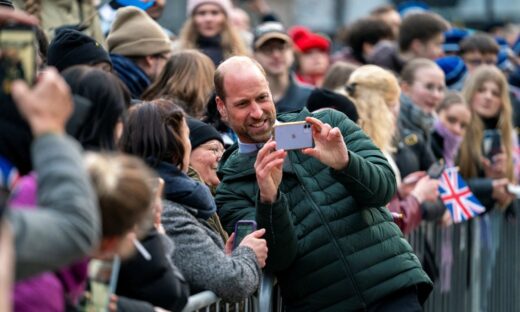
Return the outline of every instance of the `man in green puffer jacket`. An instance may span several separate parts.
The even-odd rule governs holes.
[[[279,115],[277,120],[284,122],[305,120],[312,125],[315,147],[297,151],[276,150],[276,143],[270,139],[276,118],[276,112],[264,72],[259,64],[247,57],[232,57],[219,66],[215,75],[218,110],[222,117],[236,133],[240,144],[228,150],[223,158],[219,172],[222,181],[217,190],[216,199],[222,222],[230,233],[238,220],[255,219],[260,229],[265,227],[269,251],[266,269],[276,274],[281,286],[283,299],[289,311],[419,311],[433,286],[385,206],[395,192],[396,184],[392,170],[381,152],[358,126],[341,113],[333,110],[325,110],[311,115],[305,108],[302,112]]]

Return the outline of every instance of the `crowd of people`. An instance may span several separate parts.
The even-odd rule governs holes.
[[[346,26],[334,40],[298,24],[287,28],[264,0],[248,1],[259,24],[253,27],[249,14],[228,0],[187,0],[186,22],[177,36],[157,23],[165,6],[164,0],[127,2],[116,0],[97,8],[89,2],[2,1],[0,5],[0,28],[13,23],[31,26],[35,38],[37,82],[11,81],[3,69],[0,114],[0,202],[3,215],[0,234],[0,311],[182,311],[189,296],[208,289],[227,302],[239,302],[257,292],[264,272],[276,275],[286,311],[420,311],[438,279],[415,254],[405,237],[430,221],[448,230],[456,221],[441,199],[438,179],[427,172],[433,165],[455,166],[487,213],[500,211],[506,219],[516,216],[516,195],[510,191],[520,175],[519,125],[520,121],[520,28],[510,24],[487,32],[458,28],[425,6],[382,6]],[[314,146],[296,150],[278,149],[272,133],[277,124],[302,121],[309,124]],[[114,273],[101,294],[92,273],[99,263],[109,263]],[[255,220],[257,228],[236,244],[235,224],[242,220]]]

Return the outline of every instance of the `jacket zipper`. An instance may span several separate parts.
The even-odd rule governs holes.
[[[293,162],[289,154],[289,160],[291,161],[291,165],[295,174],[296,175],[300,185],[310,202],[312,207],[317,213],[322,223],[325,227],[328,233],[331,238],[334,245],[338,251],[341,259],[350,277],[353,281],[353,285],[357,296],[361,299],[361,303],[363,304],[363,310],[366,310],[366,304],[363,295],[359,289],[356,281],[346,258],[338,244],[336,239],[326,221],[321,211],[312,198],[309,192],[305,187],[299,174],[295,167],[293,166]]]

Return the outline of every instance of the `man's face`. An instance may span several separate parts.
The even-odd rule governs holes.
[[[159,54],[152,57],[152,62],[148,73],[147,74],[152,82],[156,80],[159,76],[164,68],[167,62],[170,58],[171,57],[171,53],[162,53],[164,54]]]
[[[396,39],[399,33],[399,28],[401,24],[401,17],[397,11],[393,10],[392,10],[380,16],[381,19],[390,26],[395,37]]]
[[[419,42],[418,47],[415,51],[416,56],[434,60],[444,55],[443,47],[442,45],[444,41],[444,37],[443,33],[440,33],[425,42]]]
[[[166,0],[155,0],[154,4],[149,8],[146,11],[151,18],[155,20],[158,20],[161,16],[164,10],[165,4],[166,4]]]
[[[228,71],[225,75],[224,86],[226,96],[225,100],[217,97],[217,107],[222,117],[235,132],[242,143],[265,143],[271,136],[273,127],[276,117],[276,112],[274,103],[269,89],[267,80],[262,73],[254,64],[248,67],[244,67],[239,70]]]
[[[292,49],[292,45],[285,41],[278,39],[271,39],[266,42],[255,51],[254,54],[255,59],[260,63],[268,75],[275,76],[288,73],[291,66],[292,66],[294,59],[294,55]]]
[[[473,72],[476,68],[483,64],[492,65],[496,65],[497,61],[497,55],[493,53],[484,53],[484,54],[478,51],[468,51],[463,54],[462,57],[467,68],[469,73]]]

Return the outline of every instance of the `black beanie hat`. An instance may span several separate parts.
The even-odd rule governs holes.
[[[343,113],[353,121],[356,123],[359,117],[355,106],[353,102],[345,96],[329,90],[316,88],[312,92],[309,97],[307,103],[307,107],[311,112],[319,109],[326,108],[331,108],[339,111]]]
[[[190,139],[192,147],[192,150],[205,143],[211,140],[219,140],[223,145],[223,140],[221,135],[214,127],[203,122],[190,117],[188,117],[187,120],[190,131]]]
[[[56,35],[48,47],[47,62],[48,66],[55,66],[60,72],[69,67],[76,65],[92,65],[102,62],[106,62],[112,65],[108,52],[103,47],[103,46],[90,37],[77,30],[70,28],[60,28],[56,33]]]

